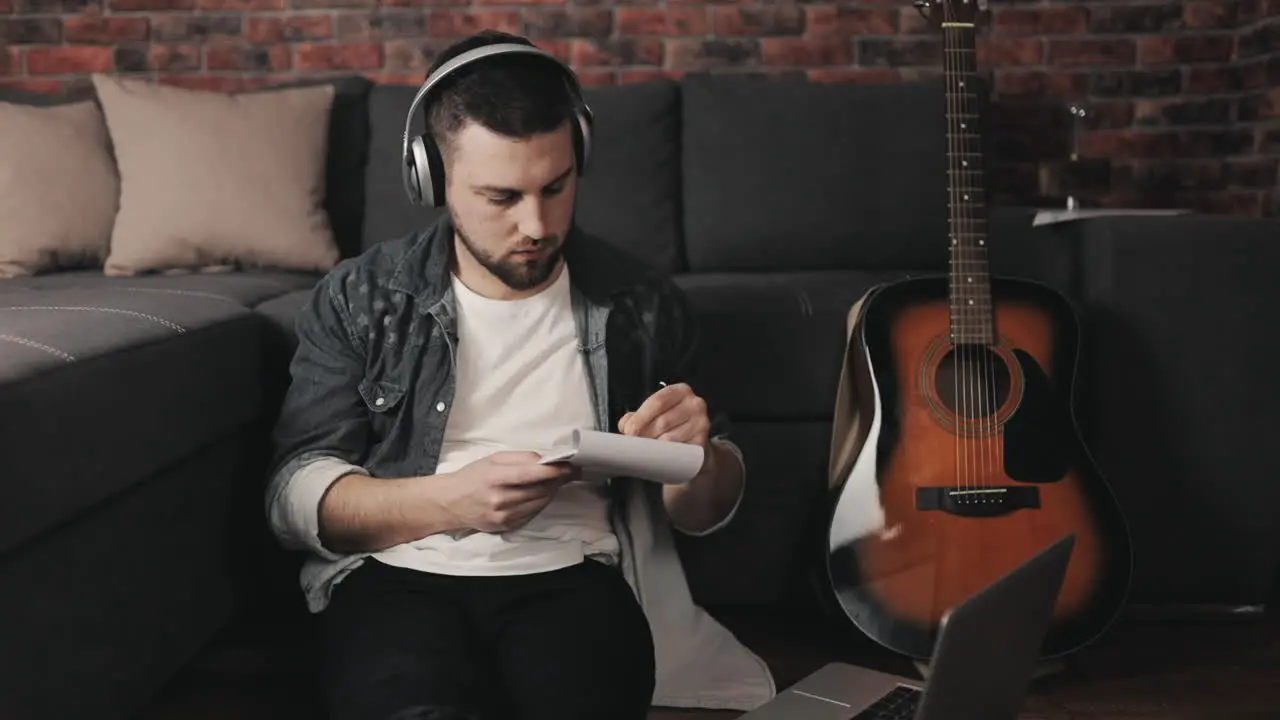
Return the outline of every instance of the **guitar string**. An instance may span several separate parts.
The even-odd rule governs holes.
[[[989,423],[993,405],[988,396],[991,364],[987,344],[986,330],[991,304],[983,290],[987,286],[973,282],[975,275],[980,282],[985,282],[985,228],[980,227],[979,184],[969,179],[981,177],[981,166],[967,166],[968,172],[964,172],[966,236],[969,242],[967,264],[966,287],[970,288],[970,315],[971,323],[975,318],[979,341],[971,345],[971,366],[974,373],[978,400],[973,432],[978,436],[973,440],[978,457],[978,487],[985,490],[991,477],[991,458],[989,453],[991,436]],[[970,47],[968,41],[975,38],[976,32],[972,26],[960,25],[955,30],[956,38],[953,45],[960,70],[958,74],[962,88],[960,99],[962,136],[966,145],[966,157],[975,160],[980,154],[972,151],[978,149],[977,128],[975,124],[974,89],[971,84],[975,74],[972,70],[976,64],[975,47]],[[978,502],[986,502],[986,495],[978,495]]]
[[[956,418],[955,436],[955,466],[958,477],[957,486],[963,490],[968,491],[967,454],[962,452],[963,442],[963,419],[965,412],[965,389],[961,382],[960,366],[963,360],[963,316],[959,308],[953,308],[951,321],[953,380],[952,392]],[[952,294],[953,302],[960,300],[963,286],[959,277],[961,270],[961,229],[958,221],[959,210],[955,178],[958,149],[955,134],[948,129],[948,169],[952,174],[948,187],[951,212],[951,269],[953,290]],[[946,85],[945,92],[945,102],[949,117],[954,118],[954,73],[944,73]],[[945,5],[944,18],[949,20],[950,8]]]
[[[978,488],[980,480],[980,456],[970,437],[971,429],[971,418],[976,405],[977,391],[973,369],[973,344],[970,336],[972,320],[972,289],[967,282],[961,281],[961,289],[961,343],[957,359],[964,391],[963,409],[960,416],[962,429],[959,437],[965,461],[966,489],[972,491]],[[954,51],[955,30],[953,25],[950,29],[952,52],[948,53],[953,70],[951,74],[953,131],[956,146],[961,158],[961,167],[967,167],[968,158],[963,134],[958,132],[957,126],[963,102],[963,76],[955,71],[957,58]],[[965,184],[962,179],[953,185],[957,187],[957,231],[958,235],[957,254],[959,261],[957,266],[965,278],[969,277],[969,242],[966,204],[964,200]],[[967,497],[971,503],[975,496],[970,493]]]

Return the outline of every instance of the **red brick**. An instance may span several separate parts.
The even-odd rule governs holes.
[[[473,0],[474,3],[480,5],[558,5],[565,4],[565,0]]]
[[[585,87],[602,87],[617,85],[617,78],[616,73],[609,71],[584,71],[577,74],[580,84]]]
[[[560,60],[567,63],[572,60],[573,44],[570,40],[554,39],[538,39],[533,41],[536,46]]]
[[[117,42],[146,42],[151,22],[145,18],[68,18],[63,20],[63,36],[68,44],[113,45]]]
[[[420,11],[408,11],[393,9],[369,13],[342,13],[338,15],[334,35],[343,41],[370,41],[427,36],[431,16]]]
[[[64,82],[56,79],[0,77],[0,88],[9,89],[29,93],[56,95],[61,94],[65,88]]]
[[[205,47],[205,60],[207,69],[217,71],[240,71],[255,72],[288,70],[291,66],[290,48],[286,45],[277,45],[259,46],[236,43],[216,43]]]
[[[856,39],[858,64],[864,66],[913,67],[928,67],[940,70],[943,60],[943,45],[937,37],[923,38],[910,37],[888,38],[865,37]]]
[[[1255,190],[1229,190],[1220,192],[1204,193],[1199,193],[1192,195],[1184,195],[1183,207],[1189,206],[1195,212],[1206,214],[1222,214],[1255,216],[1260,213],[1262,201],[1262,193]]]
[[[197,0],[105,0],[106,7],[113,11],[119,11],[140,12],[144,11],[157,12],[180,10],[190,10],[195,9]]]
[[[715,35],[733,36],[799,35],[808,28],[811,33],[816,31],[816,14],[831,9],[788,5],[756,8],[724,7],[711,7],[711,21],[712,31]]]
[[[1002,7],[995,10],[993,22],[995,35],[1063,35],[1084,33],[1088,31],[1089,18],[1088,9],[1081,7],[1038,7],[1034,8],[1016,7]]]
[[[530,38],[584,37],[595,37],[604,38],[611,35],[614,23],[614,16],[612,10],[605,8],[588,8],[582,7],[560,8],[538,8],[524,9],[524,35]]]
[[[1155,65],[1224,62],[1232,59],[1235,43],[1234,39],[1230,34],[1214,35],[1164,36],[1149,36],[1140,39],[1138,57],[1140,63],[1144,65]]]
[[[902,81],[900,70],[889,68],[814,68],[806,71],[810,81],[825,83],[871,84],[894,84]]]
[[[373,12],[378,8],[378,0],[287,0],[290,8],[300,10],[346,9],[363,9]],[[389,6],[409,5],[409,2],[384,3]]]
[[[261,11],[282,10],[287,7],[286,0],[197,0],[199,9],[209,11]]]
[[[368,70],[382,68],[384,63],[383,46],[379,44],[369,44],[311,44],[299,45],[295,52],[295,66],[300,70],[320,71],[329,70]]]
[[[763,64],[771,66],[810,67],[848,65],[853,61],[852,40],[840,37],[827,39],[769,37],[760,39],[761,57]]]
[[[706,8],[672,7],[674,8],[620,8],[616,10],[616,26],[619,36],[648,35],[680,36],[691,35],[703,35],[708,32],[709,24]]]
[[[1020,71],[1010,69],[999,71],[996,75],[996,91],[1001,96],[1036,98],[1056,98],[1061,99],[1078,98],[1086,96],[1089,90],[1089,79],[1087,74],[1080,73],[1049,72],[1038,70]]]
[[[1186,69],[1186,93],[1211,94],[1255,89],[1267,86],[1268,80],[1265,63],[1251,63],[1231,66],[1194,66]]]
[[[250,89],[256,89],[261,81],[257,77],[247,76],[189,75],[170,75],[160,74],[157,79],[158,84],[186,89],[210,92],[221,92],[228,93],[239,92]]]
[[[1183,20],[1186,27],[1194,29],[1222,29],[1235,28],[1239,15],[1237,2],[1220,0],[1198,0],[1184,3]]]
[[[6,47],[0,46],[0,76],[5,75],[18,75],[22,74],[22,60],[20,48],[10,46]]]
[[[520,12],[514,10],[504,11],[492,10],[464,11],[450,10],[433,12],[429,16],[429,35],[437,37],[460,37],[473,34],[482,29],[493,29],[511,33],[520,33],[522,29],[522,18]]]
[[[618,75],[618,84],[625,84],[649,82],[666,79],[679,81],[685,75],[685,71],[673,69],[642,69],[638,70],[622,70]]]
[[[913,7],[903,7],[898,10],[898,33],[905,35],[933,35],[937,33],[937,26],[921,16]]]
[[[1274,158],[1235,158],[1226,160],[1224,169],[1227,183],[1231,185],[1265,189],[1276,188],[1280,178],[1280,159]]]
[[[333,16],[327,15],[297,15],[277,17],[250,17],[246,18],[245,36],[250,43],[267,44],[285,42],[312,41],[329,39],[334,36]]]
[[[570,42],[570,63],[576,67],[623,66],[646,65],[662,66],[664,57],[663,40],[655,38],[619,38],[598,40],[576,39]]]
[[[687,70],[709,70],[717,68],[750,66],[758,64],[761,54],[759,39],[737,38],[707,40],[699,39],[673,39],[665,41],[668,67]]]
[[[12,45],[37,44],[55,44],[59,42],[61,34],[61,26],[57,18],[24,18],[20,17],[15,19],[5,18],[0,18],[0,40]]]
[[[1036,67],[1043,65],[1045,54],[1044,40],[1037,38],[1028,38],[1004,39],[982,36],[978,38],[977,61],[979,67]]]
[[[115,68],[117,72],[131,72],[162,71],[170,73],[186,73],[201,70],[200,46],[190,45],[131,44],[115,47]]]
[[[374,72],[365,71],[360,74],[370,81],[376,84],[383,85],[418,86],[422,83],[424,78],[420,75],[412,74],[397,74],[372,71]]]
[[[383,44],[384,66],[380,69],[386,74],[405,76],[417,76],[421,82],[428,68],[438,53],[443,50],[444,45],[437,46],[438,41],[402,40],[394,40]]]
[[[1137,55],[1136,44],[1133,39],[1121,38],[1092,38],[1088,39],[1056,39],[1050,40],[1048,59],[1049,64],[1059,66],[1128,66],[1133,65]]]
[[[150,38],[154,41],[170,42],[175,41],[203,41],[213,38],[237,38],[242,34],[243,26],[241,17],[236,15],[187,15],[159,15],[152,17]]]
[[[12,0],[0,0],[0,14],[7,14],[13,12],[13,5]]]
[[[1149,131],[1103,130],[1082,132],[1079,139],[1080,155],[1087,157],[1165,158],[1170,157],[1212,157],[1226,155],[1235,155],[1248,150],[1253,144],[1251,131],[1245,130],[1169,130]]]
[[[29,75],[76,75],[111,72],[114,68],[113,48],[97,46],[56,46],[54,47],[34,47],[27,50],[26,57],[26,67]]]
[[[894,35],[899,33],[901,11],[896,8],[871,8],[836,6],[807,7],[806,28],[807,34],[814,37],[855,37],[885,35]]]
[[[1090,129],[1117,129],[1130,127],[1134,123],[1135,113],[1135,103],[1128,101],[1097,101],[1088,103],[1087,112],[1083,119],[1078,119],[1079,127]]]

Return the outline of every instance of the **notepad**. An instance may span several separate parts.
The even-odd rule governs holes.
[[[695,444],[642,438],[592,430],[578,430],[574,432],[571,446],[542,453],[541,464],[565,462],[580,468],[587,474],[609,477],[633,477],[664,484],[683,484],[695,477],[702,467],[704,460],[704,448]]]

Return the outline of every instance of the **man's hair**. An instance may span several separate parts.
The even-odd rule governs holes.
[[[517,54],[490,57],[456,71],[433,91],[433,101],[426,104],[424,111],[426,126],[444,156],[448,159],[452,138],[469,119],[496,133],[513,138],[523,138],[555,130],[572,117],[573,99],[561,70],[545,59]],[[534,44],[522,37],[494,30],[484,30],[452,45],[438,55],[428,73],[428,77],[447,61],[467,51],[484,46],[502,43]]]

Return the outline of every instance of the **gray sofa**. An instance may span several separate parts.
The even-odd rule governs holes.
[[[294,318],[316,276],[264,270],[205,275],[110,278],[91,268],[0,281],[0,713],[11,720],[128,717],[214,635],[244,614],[269,606],[282,617],[307,622],[296,583],[297,559],[275,550],[261,512],[268,434],[287,376]],[[679,539],[695,596],[767,655],[783,685],[795,679],[795,660],[837,654],[840,626],[818,621],[809,576],[823,506],[833,404],[848,308],[875,282],[945,268],[945,146],[940,85],[831,86],[716,75],[588,91],[599,127],[595,160],[581,195],[579,223],[678,278],[705,324],[705,393],[729,411],[749,466],[750,488],[736,523],[711,537]],[[998,208],[990,228],[993,271],[1046,281],[1076,302],[1085,328],[1079,422],[1130,519],[1135,547],[1134,603],[1247,605],[1265,602],[1275,579],[1277,536],[1270,526],[1280,489],[1265,451],[1275,434],[1280,356],[1273,335],[1280,322],[1280,222],[1226,217],[1112,218],[1033,228],[1026,208]],[[431,222],[435,212],[408,207],[399,185],[399,131],[414,89],[341,78],[332,123],[327,208],[346,256]]]

